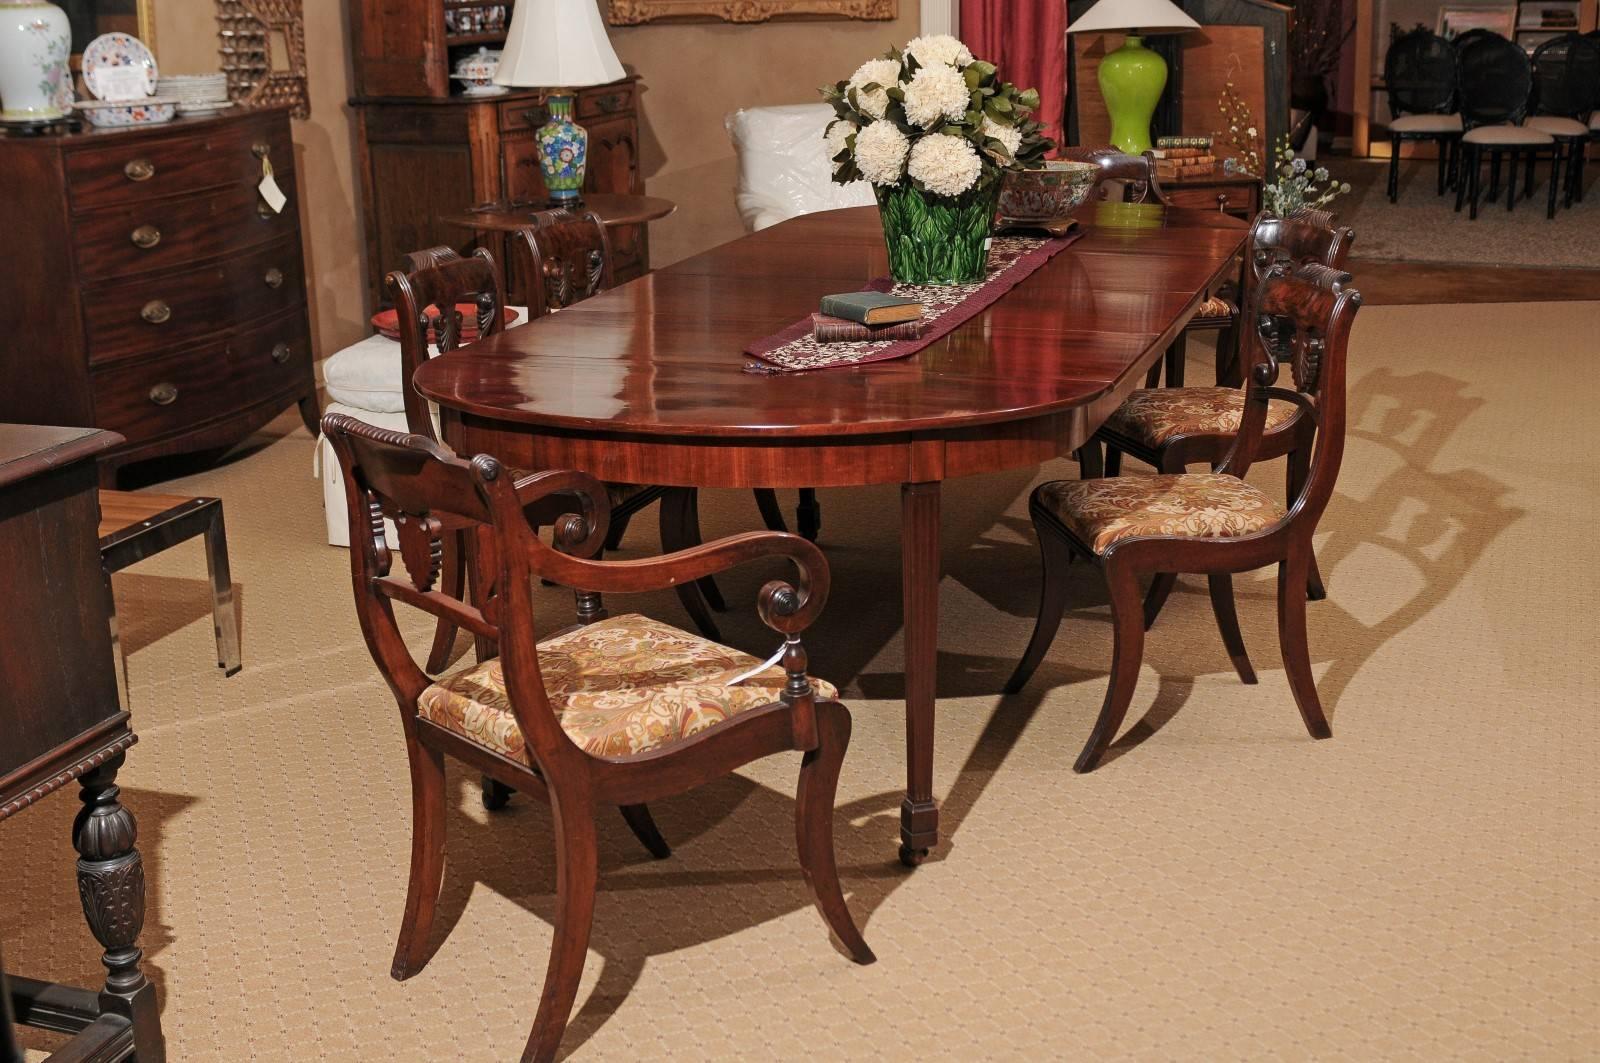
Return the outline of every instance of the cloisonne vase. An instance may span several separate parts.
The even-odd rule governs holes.
[[[906,181],[893,186],[875,187],[893,279],[901,284],[954,285],[976,283],[985,277],[989,245],[1001,184],[999,173],[984,173],[973,187],[955,198],[924,192]]]
[[[40,0],[0,0],[0,119],[9,122],[42,122],[60,119],[70,112],[72,96],[68,60],[71,39],[68,18],[60,8]]]
[[[576,203],[579,199],[585,171],[588,135],[586,130],[572,122],[574,97],[570,95],[552,95],[547,98],[548,121],[536,131],[540,166],[546,188],[552,201],[556,203]]]

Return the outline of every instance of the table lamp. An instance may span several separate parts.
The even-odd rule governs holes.
[[[1124,43],[1102,59],[1098,69],[1098,81],[1112,122],[1111,143],[1128,154],[1140,154],[1151,149],[1150,122],[1167,81],[1167,65],[1160,55],[1143,46],[1142,37],[1154,33],[1177,33],[1199,28],[1199,24],[1169,0],[1099,0],[1086,14],[1068,27],[1067,33],[1126,31]]]
[[[510,87],[549,87],[547,102],[548,121],[535,132],[540,168],[553,206],[573,207],[579,203],[587,155],[588,132],[572,121],[575,88],[610,83],[627,75],[611,46],[595,0],[517,0],[494,82]]]

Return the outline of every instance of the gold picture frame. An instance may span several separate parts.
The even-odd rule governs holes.
[[[667,20],[707,20],[740,23],[754,23],[787,18],[834,18],[878,21],[895,19],[898,15],[898,0],[608,0],[607,21],[613,25],[634,25]]]
[[[221,68],[227,79],[229,99],[242,106],[288,106],[293,118],[306,119],[310,114],[304,20],[301,0],[216,0]]]

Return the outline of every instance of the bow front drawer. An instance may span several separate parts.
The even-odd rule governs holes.
[[[106,208],[78,216],[75,226],[75,253],[80,274],[89,280],[180,267],[295,235],[298,225],[292,174],[279,174],[278,183],[289,200],[281,213],[274,213],[263,200],[255,185],[242,185],[206,195]]]
[[[91,364],[162,350],[200,339],[300,305],[305,295],[298,241],[280,241],[232,259],[204,267],[97,285],[85,291],[84,310]]]
[[[280,183],[293,169],[293,148],[283,123],[254,122],[243,124],[215,124],[204,134],[178,138],[122,136],[109,145],[84,148],[66,155],[66,178],[73,212],[121,203],[134,203],[232,185],[256,185],[262,178],[263,158],[269,159]]]
[[[138,443],[191,429],[204,422],[224,419],[254,405],[268,402],[279,406],[284,395],[299,388],[309,368],[310,350],[304,313],[298,309],[231,336],[181,352],[121,361],[92,369],[96,424],[125,435],[129,443]]]

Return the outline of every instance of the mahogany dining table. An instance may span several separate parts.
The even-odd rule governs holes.
[[[941,482],[952,478],[1037,465],[1078,449],[1145,376],[1208,295],[1238,275],[1247,223],[1220,212],[1103,202],[1079,211],[1084,235],[981,313],[907,359],[781,375],[751,372],[743,348],[812,313],[824,294],[854,290],[888,273],[886,252],[875,208],[851,208],[802,216],[711,249],[550,315],[433,359],[417,369],[413,384],[441,407],[447,441],[459,454],[490,453],[517,469],[579,469],[606,481],[701,488],[901,486],[907,785],[901,808],[901,860],[916,865],[939,840],[933,772]]]

